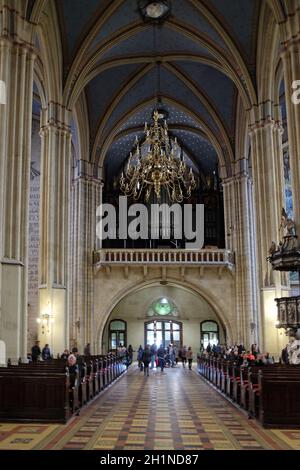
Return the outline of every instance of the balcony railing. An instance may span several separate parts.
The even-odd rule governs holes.
[[[102,249],[94,252],[94,264],[98,267],[109,265],[121,266],[128,265],[178,265],[201,266],[223,266],[234,267],[234,255],[231,251],[222,249],[204,249],[200,250],[174,249]]]

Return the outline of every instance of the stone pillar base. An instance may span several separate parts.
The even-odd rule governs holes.
[[[24,293],[24,286],[26,282],[25,278],[27,274],[23,265],[12,260],[9,260],[1,262],[2,292],[6,293],[1,298],[1,314],[0,318],[1,338],[4,342],[6,346],[6,357],[14,361],[18,360],[20,357],[23,359],[27,358],[27,312],[23,310],[27,307],[27,291]]]

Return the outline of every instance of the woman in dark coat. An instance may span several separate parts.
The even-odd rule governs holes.
[[[163,372],[165,364],[165,351],[162,345],[161,345],[157,351],[158,365],[161,369],[161,372]]]
[[[149,365],[151,361],[151,353],[149,345],[146,345],[146,346],[143,352],[142,357],[142,361],[144,365],[144,376],[149,376]]]

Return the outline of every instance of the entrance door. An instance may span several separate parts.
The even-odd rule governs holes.
[[[109,350],[111,350],[116,351],[120,344],[121,344],[126,347],[127,346],[126,329],[126,322],[122,320],[113,320],[110,322],[109,329]]]
[[[153,345],[151,344],[155,343],[158,347],[162,344],[165,349],[171,343],[178,348],[182,343],[182,323],[173,321],[163,320],[158,321],[153,321],[145,323],[145,344]]]
[[[218,324],[214,321],[203,321],[200,326],[201,330],[201,342],[204,349],[206,349],[209,343],[212,348],[213,345],[217,345],[219,342],[219,329]]]
[[[211,346],[219,344],[218,343],[218,337],[217,333],[211,332],[209,333],[203,333],[203,346],[205,350],[210,342],[210,344]]]

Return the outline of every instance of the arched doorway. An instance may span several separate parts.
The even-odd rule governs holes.
[[[216,345],[219,343],[219,326],[217,322],[213,321],[203,321],[201,324],[201,343],[204,349],[206,349],[209,343],[211,346]]]
[[[113,351],[117,350],[117,349],[120,344],[123,346],[127,347],[127,328],[126,321],[118,319],[115,319],[110,321],[109,328],[109,350]]]
[[[102,353],[112,349],[112,331],[110,327],[112,321],[119,321],[126,322],[126,346],[131,345],[136,352],[140,345],[158,343],[163,343],[165,347],[171,342],[177,346],[182,345],[191,346],[195,354],[201,349],[201,323],[208,321],[215,322],[218,326],[218,339],[220,344],[225,345],[226,333],[224,324],[211,305],[198,293],[176,284],[165,285],[157,284],[139,288],[126,294],[112,309],[101,332]],[[116,335],[113,341],[117,341]]]

